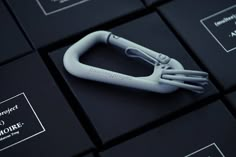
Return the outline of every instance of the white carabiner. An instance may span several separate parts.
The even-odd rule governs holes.
[[[200,71],[184,70],[184,67],[178,61],[163,54],[156,52],[137,44],[125,39],[112,34],[111,32],[103,31],[97,31],[89,34],[74,44],[67,50],[64,56],[63,61],[65,69],[71,74],[77,77],[90,80],[122,86],[145,90],[154,92],[163,93],[169,93],[175,91],[179,88],[182,88],[201,93],[204,91],[204,85],[208,83],[208,73]],[[80,57],[86,52],[93,46],[99,43],[103,43],[120,48],[120,49],[124,50],[125,54],[130,57],[138,57],[155,66],[152,74],[148,76],[142,77],[136,77],[115,72],[87,65],[80,62]]]

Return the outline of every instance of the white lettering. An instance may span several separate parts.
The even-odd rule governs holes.
[[[225,17],[222,19],[216,22],[214,22],[215,26],[218,27],[226,23],[236,19],[236,14],[234,14],[228,17]]]
[[[22,128],[23,124],[19,122],[15,124],[1,130],[0,131],[0,137],[12,132],[21,128]]]
[[[4,115],[9,115],[14,111],[18,109],[18,105],[13,106],[15,107],[9,108],[1,112],[0,113],[0,117]]]

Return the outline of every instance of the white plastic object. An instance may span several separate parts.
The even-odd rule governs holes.
[[[71,46],[66,52],[63,59],[64,67],[68,72],[76,77],[106,83],[122,86],[134,88],[149,91],[160,93],[170,93],[175,91],[179,88],[182,88],[196,92],[201,93],[204,91],[204,87],[208,82],[208,75],[206,72],[189,70],[185,70],[181,63],[176,60],[165,55],[154,51],[149,49],[130,41],[112,34],[111,32],[103,31],[98,31],[91,33],[86,36]],[[80,62],[80,57],[96,44],[103,43],[112,46],[117,47],[123,50],[127,56],[132,57],[137,57],[142,59],[154,66],[154,70],[152,74],[148,76],[142,77],[136,77],[120,73],[99,68],[84,64]]]

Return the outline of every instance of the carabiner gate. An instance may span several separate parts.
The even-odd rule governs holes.
[[[196,92],[201,93],[204,91],[204,87],[208,82],[208,73],[200,71],[185,70],[181,63],[176,60],[165,55],[154,51],[149,49],[130,41],[112,34],[111,32],[103,31],[97,31],[89,34],[74,44],[67,50],[64,56],[63,61],[65,69],[71,74],[77,77],[90,80],[122,86],[145,90],[154,92],[163,93],[168,93],[176,91],[178,88],[182,88]],[[93,46],[98,43],[104,43],[116,47],[120,48],[129,57],[136,58],[140,58],[150,64],[154,65],[154,70],[152,74],[148,76],[142,77],[136,77],[123,74],[116,72],[87,65],[80,62],[80,57]]]

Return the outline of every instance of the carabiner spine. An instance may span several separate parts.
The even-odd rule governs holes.
[[[141,90],[144,90],[152,92],[167,93],[168,93],[177,89],[173,86],[168,86],[161,84],[160,83],[160,82],[156,79],[160,77],[161,73],[160,71],[156,71],[155,72],[155,74],[153,75],[141,77],[136,77],[119,73],[117,72],[111,71],[104,69],[87,65],[80,63],[80,65],[79,65],[81,68],[75,76],[79,76],[81,78],[99,82],[111,84],[120,86],[133,88]],[[163,86],[165,86],[166,90],[162,91]],[[159,72],[159,74],[156,73],[157,72]]]

